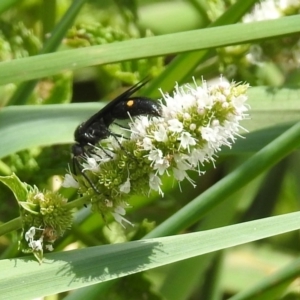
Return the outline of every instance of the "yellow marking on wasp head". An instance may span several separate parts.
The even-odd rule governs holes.
[[[128,107],[132,107],[134,104],[134,100],[130,100],[129,101],[128,100],[126,104]]]

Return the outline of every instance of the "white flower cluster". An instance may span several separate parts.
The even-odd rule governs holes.
[[[205,81],[201,87],[195,84],[195,88],[189,85],[182,87],[176,86],[173,96],[162,93],[163,97],[162,104],[162,117],[149,120],[147,116],[143,116],[136,118],[130,125],[131,133],[131,139],[135,140],[140,150],[147,152],[146,156],[151,163],[153,171],[149,177],[149,183],[150,189],[156,190],[163,195],[160,176],[171,172],[176,180],[180,182],[186,178],[193,184],[186,171],[189,170],[196,170],[201,174],[200,166],[209,161],[214,162],[214,156],[216,152],[220,150],[223,145],[230,147],[235,140],[240,128],[239,122],[247,117],[248,106],[244,104],[248,97],[245,95],[248,85],[242,85],[238,86],[234,83],[230,84],[221,78],[219,84],[209,87]]]
[[[37,251],[43,252],[43,243],[44,237],[43,235],[44,229],[37,228],[33,226],[25,233],[25,239],[28,243],[28,247],[34,252],[39,252]],[[47,244],[45,247],[48,251],[53,251],[53,249],[52,245]],[[35,236],[37,232],[38,231],[42,232],[41,233],[39,238],[35,240],[34,239]]]
[[[88,178],[93,178],[93,185],[101,192],[96,193],[95,188],[86,188],[86,183],[84,178],[76,176],[76,181],[71,173],[66,175],[63,185],[69,187],[82,188],[81,194],[87,193],[91,196],[92,208],[103,215],[110,213],[119,224],[131,223],[124,218],[128,206],[127,200],[131,193],[146,193],[152,190],[157,191],[162,195],[162,175],[172,176],[179,183],[186,178],[194,186],[196,186],[186,171],[197,171],[200,176],[203,172],[202,165],[206,162],[214,162],[217,153],[223,145],[230,147],[238,135],[238,131],[242,128],[239,123],[247,117],[248,107],[245,103],[247,99],[246,92],[249,86],[245,84],[228,83],[221,77],[219,83],[209,86],[204,80],[199,87],[195,82],[193,87],[188,84],[182,87],[176,85],[173,96],[162,93],[160,117],[139,116],[129,122],[130,139],[116,142],[115,138],[108,139],[104,150],[102,145],[99,149],[95,146],[91,155],[82,159],[82,170]]]
[[[40,229],[33,226],[25,233],[25,239],[28,243],[29,248],[31,248],[33,252],[34,251],[43,251],[43,235],[41,235],[39,239],[35,240],[34,239],[34,238],[36,234],[36,230],[39,230],[44,231]]]
[[[284,41],[281,41],[274,42],[273,46],[267,45],[265,47],[263,43],[250,45],[248,53],[246,56],[247,60],[250,64],[257,65],[263,68],[267,56],[272,55],[269,59],[274,60],[273,55],[276,59],[277,65],[281,66],[280,69],[289,69],[289,72],[299,65],[300,59],[300,39],[296,36],[293,36],[287,45]],[[286,16],[299,14],[300,6],[300,0],[265,0],[258,3],[256,3],[251,13],[246,14],[243,18],[243,22],[247,23],[267,20],[278,19]],[[234,74],[236,71],[237,66],[233,65],[228,66],[228,71]],[[269,51],[269,48],[276,50],[275,54]],[[237,50],[241,46],[236,46]]]
[[[243,22],[246,23],[258,21],[268,20],[275,19],[285,16],[287,12],[296,11],[300,8],[300,4],[299,0],[265,0],[258,3],[256,3],[251,13],[248,14],[243,17]]]

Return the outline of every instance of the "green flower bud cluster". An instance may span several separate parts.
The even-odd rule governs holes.
[[[71,227],[73,218],[72,216],[72,212],[66,207],[67,201],[63,196],[56,192],[46,191],[41,192],[35,187],[29,189],[26,201],[19,201],[21,218],[22,219],[23,229],[22,238],[20,242],[20,247],[23,252],[41,252],[45,249],[50,250],[56,239],[64,234],[65,230]]]
[[[99,23],[81,23],[74,26],[69,30],[65,39],[66,44],[71,47],[85,47],[90,46],[99,45],[121,41],[129,39],[129,36],[124,32],[120,30],[109,27],[111,26],[106,27]]]
[[[0,61],[4,61],[14,59],[25,57],[38,54],[41,47],[41,43],[38,37],[34,35],[32,31],[25,27],[25,25],[21,22],[11,23],[7,23],[3,21],[0,21]]]
[[[69,31],[65,40],[65,44],[74,48],[100,45],[132,39],[133,38],[138,38],[129,34],[119,29],[116,29],[109,26],[104,26],[99,23],[80,23],[69,30]],[[113,64],[108,64],[101,67],[111,76],[128,83],[131,83],[139,81],[150,74],[154,76],[160,73],[163,69],[163,59],[160,57],[154,57],[156,58],[141,59],[133,61],[134,62],[129,61]],[[151,36],[151,32],[146,32],[146,36]]]

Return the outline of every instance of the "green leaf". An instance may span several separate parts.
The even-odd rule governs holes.
[[[230,298],[230,300],[254,300],[275,299],[279,299],[278,296],[285,292],[288,285],[293,281],[299,276],[300,268],[300,258],[294,260],[286,266],[278,270],[274,273],[268,276],[253,286],[251,286]]]
[[[73,70],[89,66],[99,65],[117,62],[148,57],[160,56],[164,55],[224,46],[239,43],[245,43],[256,40],[263,39],[295,33],[299,31],[298,25],[300,20],[300,15],[279,18],[278,19],[244,24],[237,24],[204,29],[158,36],[126,41],[115,43],[72,50],[61,51],[57,53],[53,53],[41,55],[0,63],[0,84],[30,80],[53,75],[65,70]]]
[[[2,0],[0,3],[0,13],[2,13],[6,10],[10,8],[18,2],[20,2],[20,0]]]
[[[44,146],[54,144],[70,143],[73,142],[73,132],[78,125],[96,111],[97,111],[101,108],[100,104],[95,103],[93,104],[80,104],[68,105],[64,104],[58,105],[36,106],[15,106],[5,107],[0,113],[0,132],[2,139],[2,145],[0,149],[0,157],[28,148],[36,146]]]
[[[83,249],[50,254],[46,255],[42,266],[38,265],[31,257],[4,260],[0,261],[1,276],[0,281],[1,296],[6,299],[30,299],[83,287],[136,273],[197,256],[272,236],[299,229],[300,225],[300,212],[288,214],[206,231],[180,235],[105,246],[100,246]]]
[[[8,188],[10,188],[18,202],[23,201],[27,198],[28,192],[28,185],[25,183],[21,182],[17,176],[13,173],[12,175],[8,176],[0,176],[0,181],[5,184]]]
[[[38,205],[31,203],[20,201],[19,202],[20,206],[30,213],[35,215],[39,215],[39,211],[36,210],[39,208]]]

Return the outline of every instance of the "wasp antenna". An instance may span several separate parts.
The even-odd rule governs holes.
[[[142,86],[146,84],[146,83],[150,81],[151,77],[150,79],[150,75],[147,75],[147,76],[140,80],[137,84],[142,84]]]
[[[148,83],[150,79],[149,77],[146,77],[134,85],[129,89],[126,91],[129,92],[129,96],[130,95],[134,93],[138,90],[142,88],[146,83],[147,85],[147,81]]]
[[[143,87],[150,79],[148,75],[147,77],[146,77],[134,85],[116,98],[115,100],[120,99],[126,99],[130,97],[132,95],[137,91]]]
[[[94,184],[84,172],[82,169],[78,160],[78,157],[73,156],[73,171],[74,175],[77,175],[76,169],[78,169],[80,173],[85,179],[92,188],[96,193],[96,194],[100,194],[100,193],[97,188]]]

